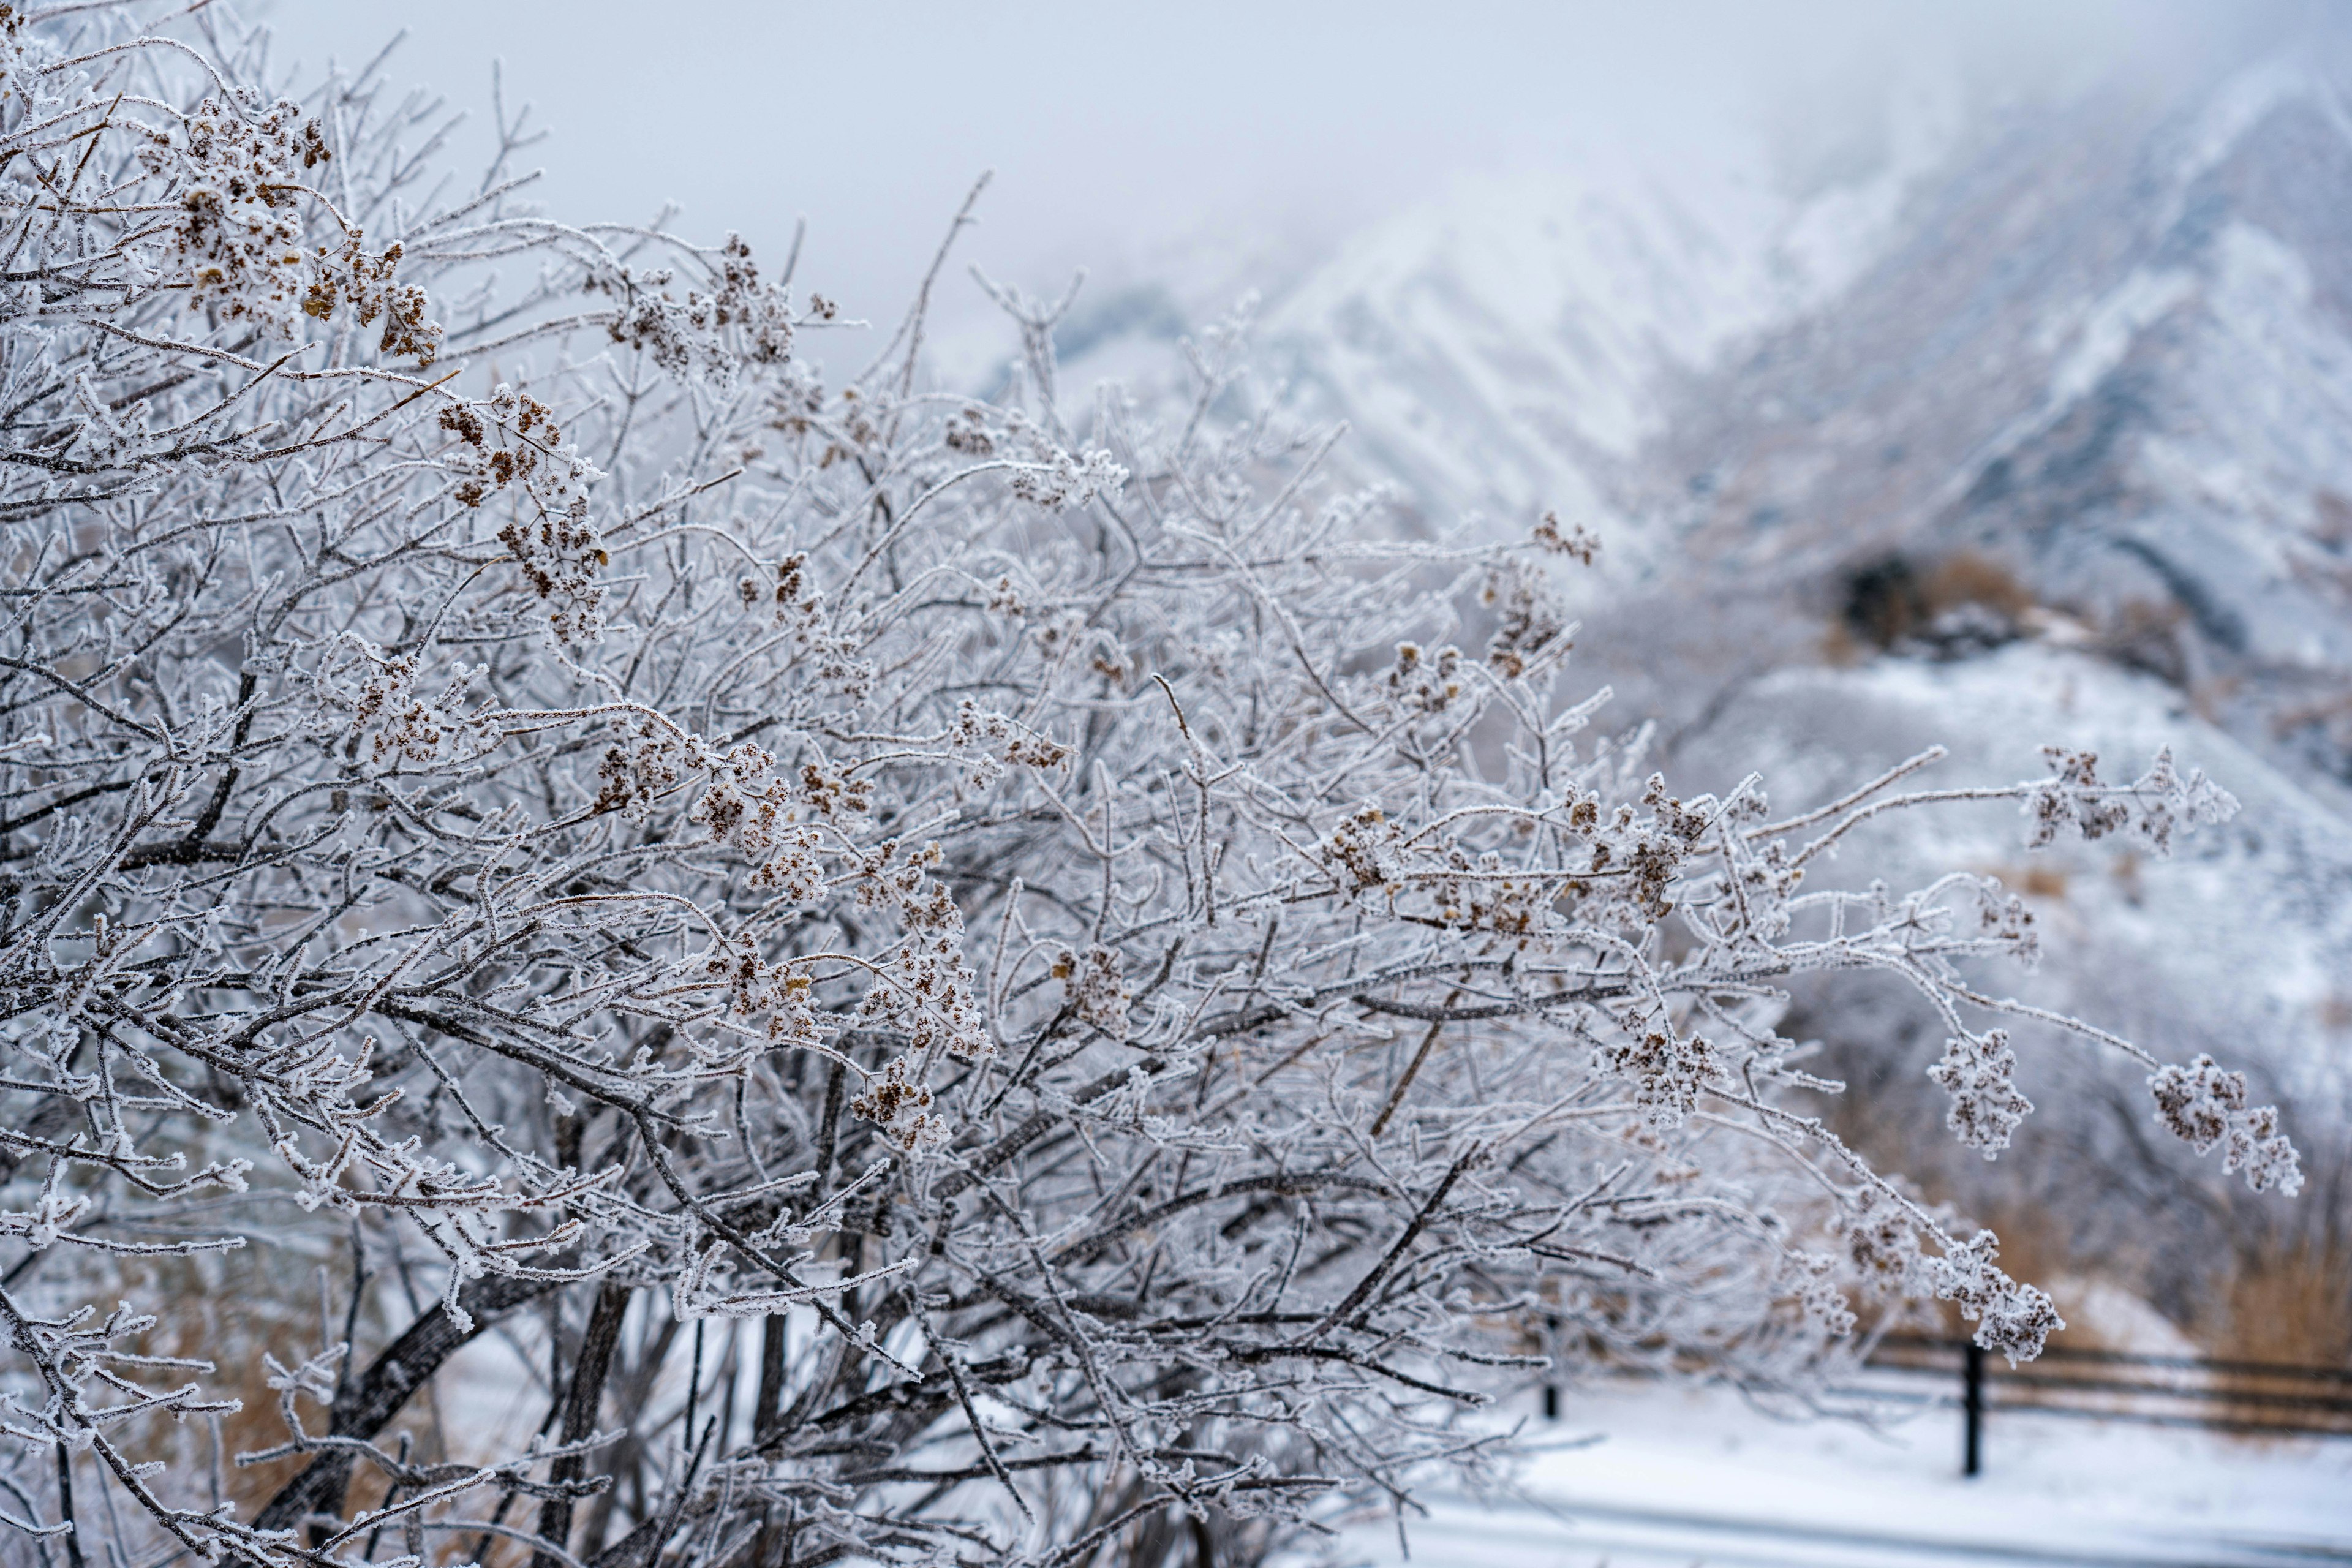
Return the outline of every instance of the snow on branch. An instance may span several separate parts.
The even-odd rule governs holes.
[[[1912,788],[1931,753],[1821,809],[1773,821],[1760,777],[1721,798],[1680,796],[1573,681],[1558,575],[1592,559],[1591,534],[1548,514],[1520,541],[1417,532],[1320,468],[1338,433],[1296,425],[1247,374],[1245,310],[1189,342],[1190,399],[1060,405],[1049,306],[1003,289],[1024,370],[998,402],[929,390],[919,313],[873,367],[835,383],[801,354],[835,307],[730,239],[562,224],[514,205],[524,122],[499,110],[499,163],[451,205],[432,168],[439,111],[363,71],[294,104],[258,90],[260,39],[204,7],[152,38],[104,5],[0,18],[0,1474],[3,1530],[277,1568],[532,1552],[542,1563],[1174,1561],[1197,1524],[1238,1562],[1305,1523],[1333,1492],[1398,1498],[1433,1469],[1496,1463],[1504,1436],[1462,1416],[1536,1377],[1638,1364],[1801,1394],[1837,1374],[1864,1311],[1891,1299],[1954,1301],[1989,1347],[2026,1358],[2060,1322],[2052,1299],[1998,1268],[1997,1244],[1848,1149],[1777,1020],[1790,975],[1871,968],[1906,982],[1940,1012],[1952,1131],[1991,1158],[2024,1122],[2011,1030],[2029,1021],[2141,1062],[2160,1122],[2261,1189],[2298,1182],[2278,1117],[2211,1060],[2168,1068],[2092,1025],[1995,997],[1978,976],[2035,953],[2032,915],[1994,882],[1958,873],[1916,889],[1807,888],[1807,872],[1880,815],[2013,801],[2033,843],[2135,831],[2158,852],[2235,804],[2167,756],[2128,785],[2060,751],[2049,777],[2000,787]],[[505,1426],[441,1420],[461,1384],[523,1414]]]

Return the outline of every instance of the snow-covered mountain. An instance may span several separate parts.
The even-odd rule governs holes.
[[[1832,574],[1877,551],[1935,556],[1970,547],[2001,559],[2036,596],[2101,626],[2130,612],[2179,621],[2172,677],[2191,686],[2231,679],[2274,728],[2352,668],[2352,121],[2325,74],[2283,57],[2237,73],[2187,107],[2115,90],[2014,119],[1939,177],[1917,184],[1899,237],[1830,305],[1748,344],[1733,362],[1687,387],[1622,508],[1673,529],[1689,552],[1786,576]]]
[[[1277,307],[1268,325],[1299,386],[1351,422],[1359,444],[1437,505],[1514,513],[1541,504],[1607,510],[1668,426],[1672,387],[1714,368],[1730,350],[1827,307],[1892,242],[1906,191],[1946,155],[1955,129],[1950,103],[1921,91],[1837,179],[1824,183],[1778,169],[1763,142],[1727,143],[1721,162],[1643,163],[1622,153],[1585,156],[1543,174],[1482,177],[1360,234]]]
[[[1141,346],[1225,309],[1244,287],[1267,296],[1255,325],[1263,362],[1305,412],[1349,422],[1350,462],[1364,471],[1400,480],[1432,512],[1517,516],[1541,505],[1612,517],[1667,426],[1673,388],[1723,363],[1730,351],[1828,306],[1895,240],[1907,191],[1948,158],[1961,109],[1950,88],[1919,81],[1848,132],[1796,157],[1761,139],[1719,138],[1698,158],[1618,145],[1565,150],[1545,166],[1465,178],[1438,197],[1414,202],[1314,255],[1213,233],[1167,262],[1164,276],[1088,302],[1064,330],[1062,353],[1082,374],[1100,377],[1144,371],[1152,351]]]
[[[1671,183],[1638,167],[1582,164],[1570,173],[1482,178],[1360,235],[1275,309],[1267,326],[1282,367],[1308,403],[1349,421],[1360,458],[1404,479],[1430,505],[1514,515],[1543,503],[1587,513],[1608,510],[1651,444],[1664,435],[1668,387],[1714,364],[1728,347],[1798,318],[1830,297],[1880,237],[1897,174],[1888,169],[1865,191],[1837,190],[1812,205],[1787,200],[1754,168],[1688,169]],[[1822,244],[1820,231],[1843,226],[1843,248]]]
[[[2248,813],[2193,865],[2049,880],[2056,931],[2043,994],[2097,1014],[2126,1007],[2170,1047],[2252,1056],[2317,1104],[2342,1100],[2352,991],[2352,125],[2337,84],[2310,59],[2280,54],[2181,92],[2119,85],[2000,117],[1911,193],[1896,235],[1832,302],[1748,342],[1670,395],[1671,411],[1615,501],[1632,526],[1675,541],[1654,555],[1658,593],[1695,593],[1717,605],[1775,595],[1777,626],[1831,624],[1860,661],[1840,668],[1800,647],[1779,675],[1727,665],[1726,679],[1756,679],[1759,701],[1717,706],[1685,737],[1686,763],[1769,740],[1859,771],[1906,730],[1943,734],[1979,775],[2021,773],[2035,742],[2107,745],[2111,767],[2135,766],[2160,734],[2246,798]],[[2014,634],[2037,646],[1988,652]]]
[[[1997,557],[2031,595],[2099,633],[2133,631],[2138,657],[2189,688],[2262,675],[2261,722],[2279,730],[2352,724],[2330,706],[2352,658],[2352,118],[2327,71],[2288,52],[2228,72],[2130,79],[1990,107],[1914,82],[1890,90],[1882,113],[1794,165],[1764,137],[1726,142],[1717,158],[1642,161],[1622,150],[1576,155],[1541,173],[1485,176],[1391,216],[1295,273],[1262,317],[1268,358],[1306,408],[1349,421],[1356,466],[1399,479],[1433,514],[1477,510],[1513,529],[1544,506],[1599,525],[1614,548],[1613,586],[1728,581],[1810,597],[1818,616],[1853,569],[1897,551],[1928,563],[1967,548]],[[1223,300],[1179,278],[1171,289],[1115,297],[1086,322],[1081,362],[1115,363],[1119,343],[1159,334]]]
[[[1475,511],[1516,531],[1547,505],[1600,528],[1608,568],[1586,584],[1585,670],[1617,686],[1627,716],[1659,718],[1668,764],[1685,788],[1722,787],[1768,762],[1783,803],[1834,793],[1931,738],[1952,745],[1951,783],[2032,776],[2040,742],[2107,746],[2110,773],[2138,767],[2160,741],[2244,797],[2244,816],[2166,867],[2102,847],[2030,877],[2007,821],[1876,848],[1889,871],[1998,870],[2044,911],[2050,959],[2024,994],[2127,1026],[2175,1058],[2203,1050],[2253,1066],[2319,1121],[2352,1104],[2352,122],[2344,85],[2313,53],[2288,53],[1994,102],[1904,87],[1876,122],[1793,168],[1762,139],[1710,164],[1589,158],[1540,174],[1482,178],[1353,236],[1270,300],[1262,321],[1275,366],[1307,409],[1349,421],[1355,466],[1399,480],[1431,514]],[[1173,287],[1148,327],[1163,334],[1190,296]],[[1134,335],[1108,315],[1099,344]]]

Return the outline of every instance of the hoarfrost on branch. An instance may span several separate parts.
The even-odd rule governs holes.
[[[741,242],[554,221],[520,204],[519,120],[481,182],[436,184],[437,106],[362,72],[288,102],[257,89],[261,45],[215,5],[150,37],[120,7],[0,13],[0,367],[7,390],[0,458],[0,1309],[8,1548],[272,1565],[506,1559],[553,1563],[1152,1561],[1257,1550],[1341,1494],[1399,1500],[1431,1468],[1495,1463],[1503,1431],[1459,1417],[1517,1385],[1605,1363],[1697,1371],[1802,1397],[1848,1356],[1857,1300],[1949,1299],[2014,1357],[2059,1326],[2051,1299],[1998,1268],[1995,1244],[1866,1165],[1804,1107],[1826,1089],[1772,1026],[1790,975],[1867,967],[1911,984],[1947,1016],[1953,1131],[1991,1157],[2024,1116],[2004,1014],[2141,1058],[2162,1123],[2263,1187],[2297,1184],[2275,1115],[2209,1059],[2183,1068],[1977,988],[1982,961],[2032,957],[2032,919],[1993,882],[1958,874],[1906,895],[1803,888],[1811,864],[1878,814],[2013,799],[2036,842],[2135,829],[2159,849],[2233,804],[2168,758],[2130,785],[2063,752],[2038,783],[1900,794],[1912,763],[1822,809],[1775,821],[1761,784],[1684,800],[1566,689],[1570,631],[1552,584],[1595,541],[1548,516],[1518,544],[1421,534],[1317,471],[1328,436],[1289,424],[1245,375],[1239,320],[1189,344],[1190,396],[1061,405],[1048,307],[1000,289],[1026,358],[997,403],[930,389],[919,309],[856,374],[827,374],[815,356],[871,351]],[[418,1434],[414,1409],[452,1357],[505,1334],[539,1435]],[[227,1288],[243,1247],[290,1259],[273,1293]],[[247,1461],[282,1466],[252,1507],[221,1492]],[[157,1316],[195,1301],[209,1328],[180,1344]]]

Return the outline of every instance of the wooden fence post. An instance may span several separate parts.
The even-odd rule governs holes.
[[[1557,1378],[1557,1366],[1547,1378],[1542,1394],[1543,1416],[1548,1420],[1559,1420],[1560,1406],[1560,1390]],[[1548,1315],[1546,1321],[1549,1347],[1553,1354],[1558,1354],[1558,1338],[1561,1325],[1558,1315]]]
[[[1964,1379],[1963,1404],[1965,1426],[1963,1474],[1969,1477],[1979,1475],[1980,1468],[1980,1440],[1983,1412],[1984,1352],[1972,1339],[1964,1347]]]

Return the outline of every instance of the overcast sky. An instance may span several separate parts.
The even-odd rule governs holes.
[[[644,218],[667,199],[683,204],[682,229],[700,238],[739,229],[765,255],[780,256],[800,215],[811,225],[800,279],[869,315],[895,312],[972,178],[996,171],[969,255],[1014,281],[1043,289],[1080,260],[1118,273],[1205,231],[1328,237],[1475,170],[1570,159],[1614,144],[1690,157],[1791,114],[1838,114],[1898,68],[1963,58],[1980,78],[2027,79],[2131,55],[2207,51],[2246,6],[2130,0],[1983,0],[1936,6],[1873,0],[1807,5],[1657,0],[1616,4],[1268,0],[1108,4],[752,0],[252,0],[279,34],[278,64],[363,59],[404,28],[391,74],[434,86],[487,126],[492,59],[503,60],[509,103],[528,100],[553,135],[528,156],[548,171],[541,198],[565,217]]]

